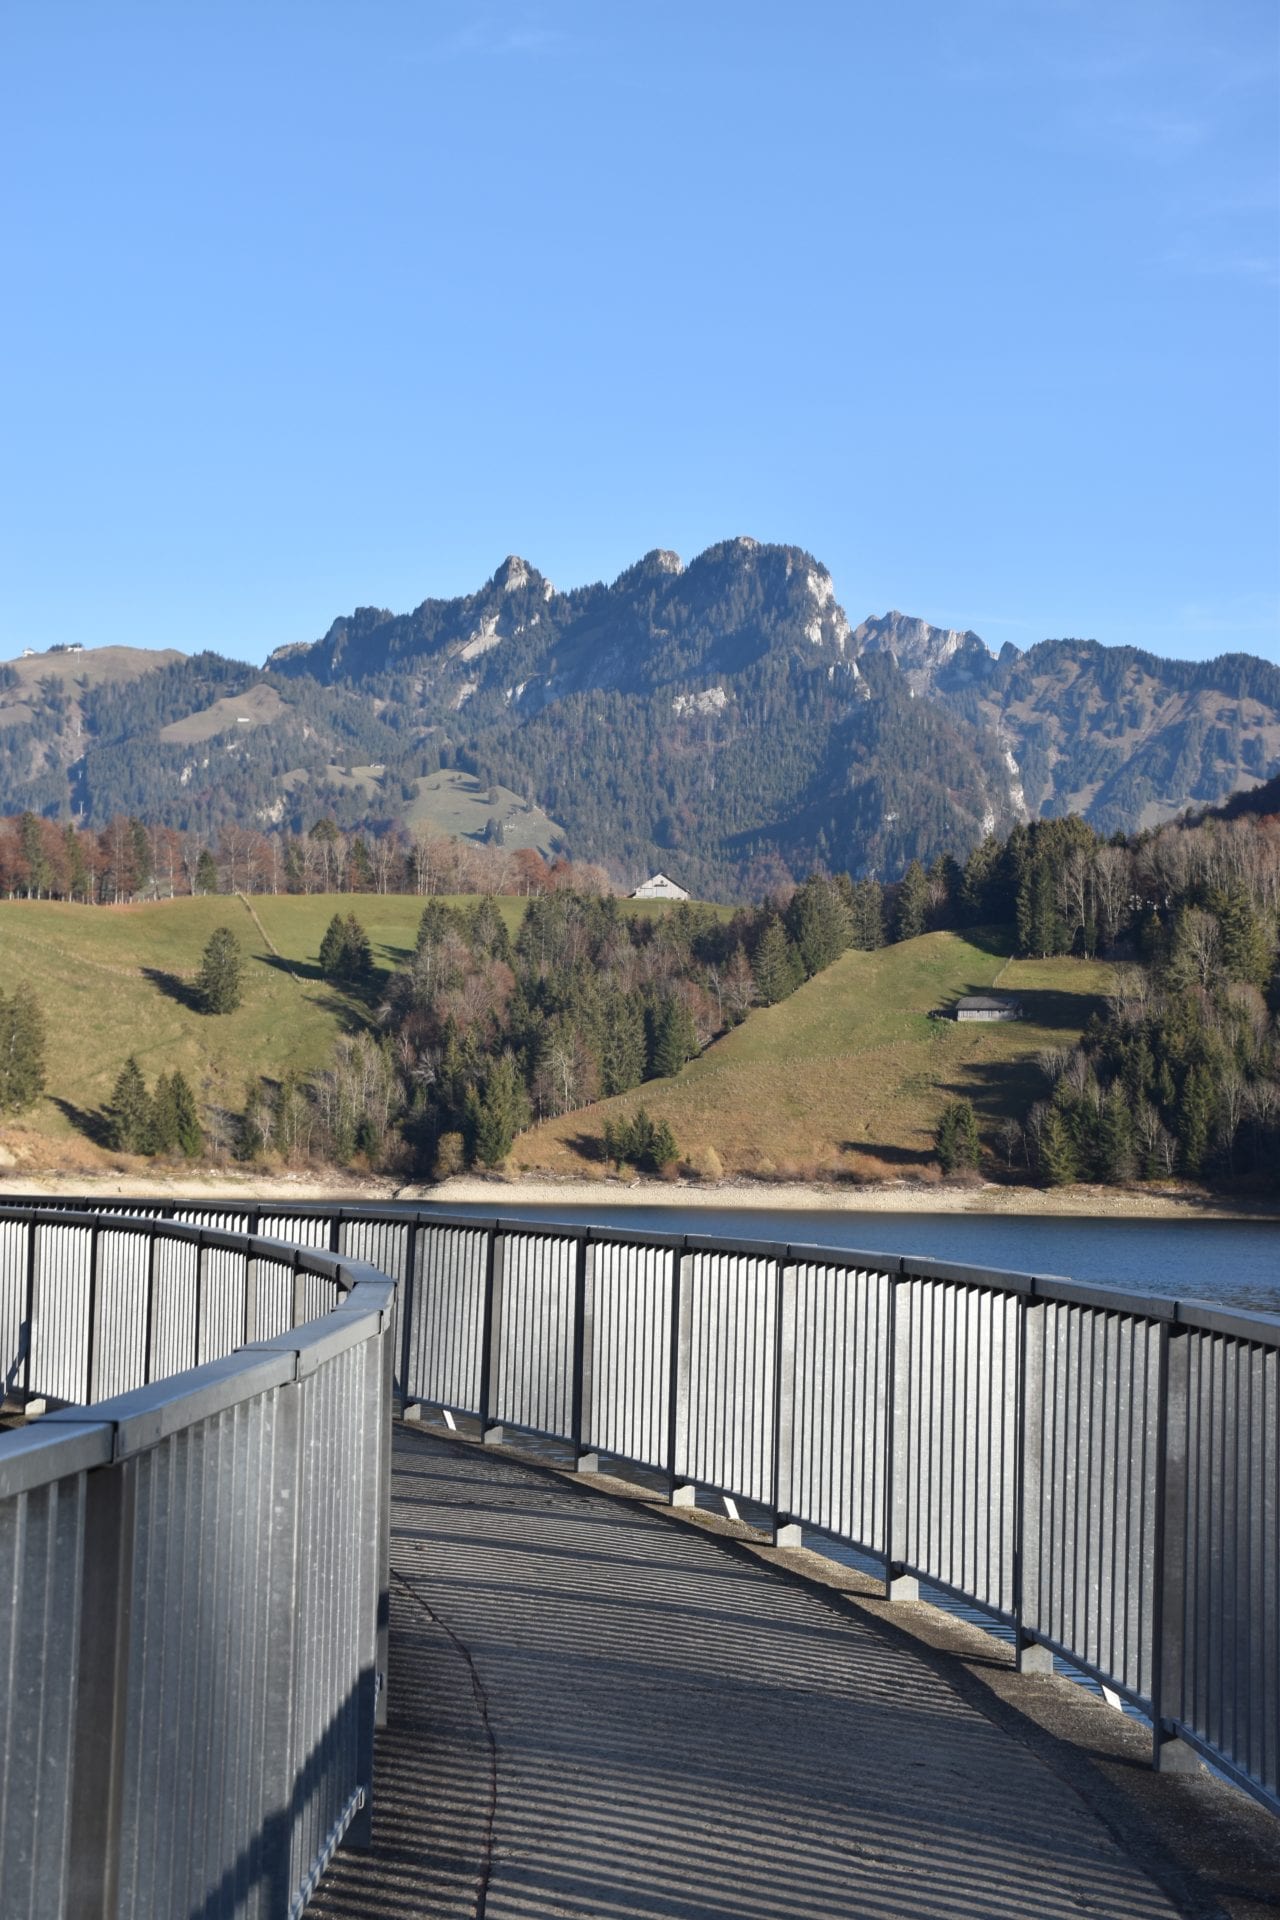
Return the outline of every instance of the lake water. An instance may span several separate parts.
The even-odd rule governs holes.
[[[1212,1300],[1216,1303],[1280,1313],[1280,1223],[1272,1221],[1130,1220],[837,1211],[745,1209],[652,1205],[535,1207],[478,1205],[448,1207],[449,1213],[491,1217],[496,1211],[523,1220],[606,1225],[624,1230],[690,1233],[921,1256],[1013,1271],[1058,1275],[1146,1293]]]

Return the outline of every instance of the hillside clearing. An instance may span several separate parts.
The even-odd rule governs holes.
[[[417,895],[204,896],[111,908],[31,900],[0,902],[0,985],[29,984],[38,996],[47,1024],[47,1092],[31,1110],[0,1122],[0,1142],[33,1168],[70,1155],[86,1170],[101,1163],[100,1115],[126,1057],[136,1053],[149,1084],[163,1071],[183,1070],[201,1105],[240,1110],[249,1080],[312,1072],[325,1064],[340,1033],[368,1023],[391,971],[411,957],[425,901]],[[233,1014],[206,1017],[194,1004],[192,989],[204,945],[216,927],[233,929],[246,955],[244,1004]],[[334,913],[354,912],[369,934],[375,970],[366,994],[351,994],[323,979],[317,966],[321,940]],[[514,938],[527,908],[524,898],[495,896],[495,903]],[[665,902],[627,903],[627,911],[647,919],[671,910]],[[445,896],[449,906],[469,906],[477,896]]]
[[[170,744],[199,744],[230,731],[272,723],[285,711],[284,703],[275,689],[262,683],[248,688],[241,694],[220,698],[202,710],[192,713],[161,728],[158,736],[161,741]]]
[[[932,1160],[932,1133],[943,1103],[960,1095],[974,1101],[985,1148],[996,1150],[1001,1122],[1021,1115],[1044,1088],[1035,1057],[1044,1048],[1072,1043],[1110,988],[1111,969],[1102,963],[1071,959],[1016,961],[979,934],[937,933],[872,953],[850,951],[779,1006],[756,1012],[677,1075],[536,1127],[516,1141],[511,1169],[568,1174],[600,1169],[598,1142],[605,1122],[642,1106],[672,1127],[684,1160],[713,1168],[712,1153],[728,1175],[876,1178],[921,1168]],[[997,984],[1022,1002],[1025,1017],[1018,1022],[962,1025],[940,1014],[962,996]]]
[[[501,824],[504,844],[510,851],[531,848],[546,856],[565,840],[564,829],[537,806],[531,805],[504,785],[491,788],[471,775],[457,770],[444,770],[416,780],[416,796],[405,814],[406,826],[424,825],[445,834],[476,840],[482,839],[491,816]]]

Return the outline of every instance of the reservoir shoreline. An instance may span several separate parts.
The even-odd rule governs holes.
[[[544,1210],[558,1207],[671,1208],[774,1212],[832,1212],[1165,1221],[1280,1221],[1280,1199],[1225,1197],[1196,1187],[1166,1184],[1154,1188],[1085,1186],[1048,1189],[987,1183],[932,1186],[909,1181],[857,1185],[746,1181],[702,1182],[462,1175],[437,1184],[407,1184],[380,1177],[191,1172],[166,1178],[142,1174],[28,1173],[14,1168],[0,1183],[0,1204],[27,1196],[191,1200],[319,1204],[345,1201],[364,1205],[420,1203],[448,1211],[451,1206]]]

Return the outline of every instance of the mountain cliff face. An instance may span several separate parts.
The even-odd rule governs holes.
[[[1047,640],[1023,653],[1009,645],[995,658],[976,634],[945,632],[895,612],[863,623],[852,636],[855,653],[884,652],[893,658],[915,693],[936,699],[961,722],[991,732],[1005,751],[1014,803],[1027,817],[1082,813],[1102,832],[1153,826],[1195,803],[1213,804],[1225,795],[1266,777],[1280,761],[1280,670],[1248,655],[1227,655],[1206,663],[1174,662],[1127,647],[1106,648],[1091,640]]]
[[[1264,779],[1280,766],[1280,669],[1242,655],[1194,665],[1071,639],[993,655],[976,633],[942,630],[895,611],[851,627],[826,568],[803,549],[734,538],[684,564],[670,551],[653,551],[611,583],[562,590],[514,555],[473,595],[428,600],[406,615],[366,607],[336,621],[317,643],[281,648],[260,671],[209,656],[132,656],[108,676],[78,668],[84,686],[50,682],[47,656],[0,671],[0,811],[28,804],[55,813],[69,804],[92,820],[122,809],[205,832],[229,821],[304,827],[326,811],[346,826],[405,817],[421,776],[452,767],[525,796],[562,824],[573,855],[609,863],[621,881],[660,865],[699,892],[751,891],[816,862],[884,875],[1032,816],[1082,810],[1101,830],[1144,825]]]
[[[522,559],[509,558],[480,592],[455,602],[428,601],[407,616],[362,609],[308,649],[287,649],[267,663],[277,673],[365,687],[397,710],[425,749],[442,749],[481,777],[527,793],[566,826],[573,850],[608,860],[623,876],[666,863],[697,889],[752,886],[819,861],[879,871],[946,843],[964,844],[1013,818],[999,747],[935,706],[915,708],[910,684],[886,657],[859,666],[851,630],[828,571],[805,550],[738,538],[713,547],[686,566],[671,552],[652,552],[613,583],[560,592]]]

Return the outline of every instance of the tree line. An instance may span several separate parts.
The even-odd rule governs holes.
[[[212,844],[200,835],[119,815],[99,832],[59,823],[30,811],[0,820],[0,895],[10,898],[57,899],[102,905],[225,893],[310,894],[330,892],[392,894],[486,893],[522,896],[567,887],[590,892],[609,891],[611,883],[603,868],[544,856],[532,849],[509,850],[499,844],[464,841],[424,825],[410,831],[395,825],[383,831],[343,832],[329,815],[316,820],[304,835],[225,827]]]
[[[1003,843],[987,842],[948,878],[945,912],[1007,927],[1022,955],[1099,954],[1115,962],[1116,987],[1104,1013],[1090,1021],[1079,1046],[1041,1055],[1046,1094],[1003,1130],[1003,1156],[1010,1171],[1024,1170],[1051,1186],[1085,1179],[1116,1184],[1138,1178],[1248,1178],[1280,1186],[1280,817],[1258,808],[1171,823],[1147,834],[1102,839],[1077,817],[1016,828]]]
[[[965,860],[912,861],[896,886],[819,872],[729,916],[693,902],[652,918],[631,913],[570,864],[513,856],[528,901],[514,937],[490,892],[450,905],[432,868],[411,959],[389,975],[379,975],[355,905],[333,916],[319,948],[320,972],[364,997],[366,1021],[342,1037],[322,1074],[249,1086],[242,1111],[218,1128],[244,1157],[351,1160],[422,1174],[501,1164],[521,1128],[672,1074],[755,1008],[778,1003],[845,952],[948,927],[994,927],[1023,955],[1103,955],[1116,964],[1116,994],[1076,1047],[1043,1055],[1044,1093],[1000,1138],[1007,1171],[1055,1184],[1081,1178],[1269,1176],[1280,1168],[1280,818],[1260,810],[1174,823],[1143,835],[1103,839],[1077,818],[1035,822],[984,842]],[[203,955],[198,1000],[211,1013],[237,1003],[242,957],[229,929],[218,929]],[[947,1171],[976,1165],[980,1152],[974,1115],[960,1101],[944,1111],[936,1147]],[[654,1166],[679,1149],[646,1119],[649,1134],[609,1133],[598,1142],[602,1159]],[[334,831],[308,837],[326,880],[351,871],[351,844]],[[22,993],[0,999],[0,1036],[39,1028],[39,1007]],[[7,1093],[0,1060],[0,1106],[28,1104],[41,1073],[17,1074],[23,1098]]]

